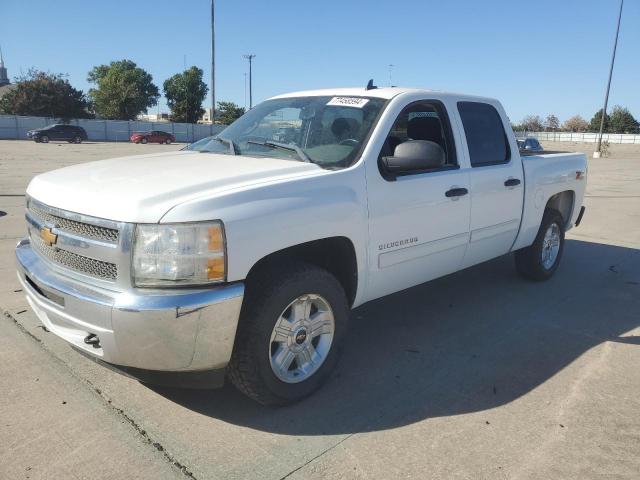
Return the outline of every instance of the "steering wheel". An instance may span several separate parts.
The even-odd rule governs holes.
[[[349,138],[350,139],[345,139],[339,142],[339,145],[352,146],[356,146],[360,143],[357,139]]]

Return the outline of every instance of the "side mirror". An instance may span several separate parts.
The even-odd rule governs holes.
[[[387,172],[394,176],[418,171],[435,169],[443,167],[445,163],[445,153],[442,147],[434,142],[423,140],[411,140],[399,144],[395,149],[394,156],[386,157],[382,157],[382,163]]]

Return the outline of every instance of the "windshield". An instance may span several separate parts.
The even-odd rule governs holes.
[[[185,149],[198,151],[240,155],[274,157],[302,161],[309,161],[326,168],[343,168],[351,165],[359,154],[385,103],[384,99],[359,97],[310,96],[276,99],[265,101],[248,112],[216,136],[203,139],[190,145]]]

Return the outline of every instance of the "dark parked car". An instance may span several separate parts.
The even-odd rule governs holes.
[[[537,139],[533,138],[528,138],[524,139],[517,139],[519,149],[522,151],[531,152],[540,152],[544,150]]]
[[[134,143],[141,143],[145,144],[151,142],[163,143],[168,144],[175,142],[175,137],[171,134],[166,132],[160,131],[150,131],[148,132],[135,132],[130,136],[130,141]]]
[[[80,143],[88,138],[85,130],[81,127],[72,125],[60,124],[55,124],[39,129],[32,130],[27,132],[27,137],[32,139],[38,143],[47,143],[51,140],[56,141],[67,141],[70,143]]]

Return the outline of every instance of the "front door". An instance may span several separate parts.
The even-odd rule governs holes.
[[[379,156],[392,156],[399,145],[405,142],[428,142],[432,147],[434,142],[444,152],[442,165],[431,170],[410,172],[391,178],[379,163],[369,162],[367,170],[367,183],[369,214],[369,278],[366,297],[375,298],[416,285],[457,270],[465,252],[469,237],[470,202],[468,172],[460,166],[454,137],[445,105],[438,101],[425,99],[413,102],[402,108],[389,132]]]

